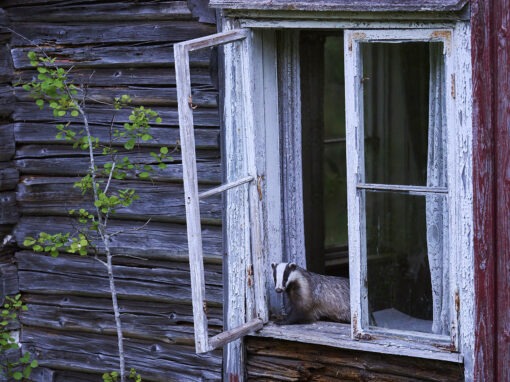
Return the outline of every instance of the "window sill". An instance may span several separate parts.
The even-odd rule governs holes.
[[[320,322],[304,325],[287,325],[279,326],[270,322],[259,331],[251,335],[259,337],[266,337],[292,341],[322,345],[333,347],[353,350],[388,354],[430,359],[459,363],[463,363],[463,358],[462,354],[448,350],[449,343],[443,342],[435,343],[429,342],[426,343],[406,340],[401,338],[397,339],[386,335],[377,334],[371,335],[371,339],[352,340],[350,330],[350,325],[327,322]]]

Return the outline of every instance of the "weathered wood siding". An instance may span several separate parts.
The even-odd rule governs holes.
[[[249,381],[382,381],[387,382],[438,381],[464,381],[463,365],[459,364],[399,356],[348,350],[310,344],[300,343],[264,338],[251,337],[246,340],[247,352],[247,372]]]
[[[214,33],[215,25],[200,23],[185,1],[100,1],[6,0],[1,3],[7,19],[16,34],[1,30],[0,96],[0,196],[3,205],[0,214],[0,229],[10,231],[16,223],[14,235],[20,248],[26,235],[36,235],[38,231],[57,232],[69,229],[68,210],[91,205],[72,184],[87,171],[87,155],[55,138],[55,117],[46,110],[40,110],[21,87],[13,84],[18,80],[27,81],[35,75],[26,54],[40,46],[64,68],[72,68],[72,77],[76,84],[87,84],[89,96],[97,102],[88,101],[87,111],[93,131],[104,143],[108,140],[113,110],[103,104],[122,94],[130,94],[134,105],[150,106],[161,114],[163,122],[154,129],[156,144],[144,145],[130,156],[133,161],[144,162],[149,151],[162,145],[176,147],[179,137],[173,54],[173,43]],[[141,197],[129,208],[120,210],[110,224],[125,232],[111,243],[115,253],[137,257],[115,257],[115,271],[126,340],[127,366],[136,368],[146,381],[185,381],[220,380],[222,367],[221,351],[197,357],[194,350],[193,325],[180,153],[177,149],[167,169],[156,174],[152,182],[130,179],[125,186],[135,188]],[[19,248],[12,262],[0,261],[3,292],[11,292],[18,283],[29,309],[22,317],[21,341],[25,349],[33,353],[41,366],[34,371],[34,381],[100,381],[102,372],[117,369],[115,329],[105,267],[92,258],[62,255],[55,259]],[[219,121],[215,75],[210,75],[211,55],[208,51],[192,56],[193,103],[197,106],[195,114],[199,180],[204,188],[220,183]],[[209,198],[202,204],[208,311],[213,334],[222,326],[221,198]],[[118,112],[114,122],[119,125],[127,121],[130,112]],[[5,63],[11,63],[15,76],[10,75]],[[136,231],[128,229],[144,225],[150,219],[144,228]],[[72,125],[79,129],[77,118]],[[191,8],[200,11],[200,4]]]

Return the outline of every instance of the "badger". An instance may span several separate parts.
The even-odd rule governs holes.
[[[310,272],[298,266],[294,263],[271,263],[275,285],[275,292],[280,293],[285,292],[286,300],[286,311],[287,315],[284,319],[276,321],[276,325],[289,324],[311,323],[321,319],[339,322],[350,322],[350,303],[349,280],[346,278],[322,275]]]

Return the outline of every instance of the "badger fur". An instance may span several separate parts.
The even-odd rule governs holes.
[[[339,322],[350,322],[350,303],[349,280],[346,278],[320,275],[306,270],[297,266],[295,263],[273,263],[272,266],[276,292],[279,293],[285,292],[287,316],[283,320],[277,321],[277,324],[289,324],[310,323],[321,319]]]

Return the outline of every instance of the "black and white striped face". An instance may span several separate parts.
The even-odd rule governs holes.
[[[289,283],[293,281],[295,277],[293,274],[296,268],[296,263],[283,263],[275,264],[277,263],[272,263],[274,281],[275,285],[275,290],[278,294],[285,290]]]

